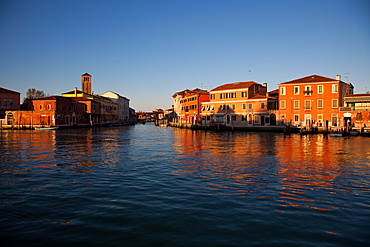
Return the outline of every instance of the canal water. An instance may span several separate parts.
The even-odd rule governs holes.
[[[284,135],[279,133],[209,132],[157,127],[152,124],[106,128],[47,131],[1,131],[0,136],[0,246],[367,246],[370,242],[370,138],[360,137],[333,138],[322,135]]]

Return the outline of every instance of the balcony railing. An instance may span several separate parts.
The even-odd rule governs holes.
[[[370,107],[367,106],[363,107],[358,106],[356,107],[340,107],[340,111],[362,111],[360,112],[365,111],[370,111]]]

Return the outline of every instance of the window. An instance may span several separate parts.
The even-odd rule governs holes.
[[[260,122],[260,116],[256,115],[254,115],[254,122],[255,124],[259,124]]]
[[[253,104],[252,103],[248,103],[248,109],[251,110],[253,109]]]
[[[247,117],[246,115],[242,115],[242,121],[246,121]]]
[[[299,114],[295,114],[294,117],[294,121],[297,122],[299,121]]]
[[[265,103],[261,103],[260,105],[262,110],[263,109],[265,108]]]
[[[286,109],[286,101],[285,100],[281,100],[280,103],[280,108],[282,109]]]
[[[322,94],[324,92],[324,88],[323,85],[318,85],[318,89],[317,90],[319,94]]]
[[[236,121],[236,119],[237,115],[232,115],[232,121]]]
[[[236,109],[236,105],[234,104],[232,104],[232,110],[235,110]]]
[[[3,106],[7,107],[7,98],[4,98],[3,101]]]
[[[299,103],[301,102],[298,100],[294,100],[294,109],[299,109],[300,105]]]
[[[225,109],[224,105],[220,105],[220,110],[224,110]]]
[[[40,111],[41,110],[43,109],[43,108],[41,104],[39,106]]]
[[[242,104],[242,109],[245,110],[246,110],[246,104],[244,104],[246,103]]]
[[[220,95],[220,99],[223,99],[224,98],[224,94],[221,93]]]
[[[202,107],[202,111],[205,111],[205,108],[207,107],[203,106]]]
[[[12,107],[13,105],[13,99],[11,97],[9,100],[9,106]]]
[[[51,105],[49,103],[47,106],[48,111],[49,110],[51,110]]]
[[[210,97],[210,99],[215,99],[215,95],[213,94],[211,94]]]
[[[332,93],[337,93],[338,91],[338,84],[333,84],[332,87]]]
[[[281,95],[285,95],[286,93],[286,88],[285,87],[281,87],[280,89],[280,93]]]
[[[305,100],[305,110],[311,110],[311,100]]]
[[[230,93],[226,93],[226,98],[230,98]]]
[[[332,102],[332,108],[338,108],[338,99],[333,99]]]
[[[297,95],[299,94],[299,86],[295,86],[294,89],[294,94]]]
[[[241,97],[247,97],[247,92],[241,92]]]
[[[317,107],[319,108],[323,108],[323,99],[319,99],[317,102]]]
[[[215,108],[214,105],[212,105],[211,108],[212,112]]]
[[[232,98],[236,98],[236,92],[233,92],[231,95]]]
[[[338,114],[332,114],[332,124],[333,126],[337,126],[338,122]]]

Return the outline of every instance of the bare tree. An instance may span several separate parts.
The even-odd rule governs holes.
[[[44,92],[44,91],[34,89],[36,88],[31,88],[26,92],[26,96],[23,101],[24,102],[28,100],[31,100],[45,97],[47,96]]]

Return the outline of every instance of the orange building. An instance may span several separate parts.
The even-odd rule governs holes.
[[[202,113],[203,117],[202,121],[202,125],[213,125],[214,123],[232,126],[247,126],[276,125],[277,98],[270,97],[267,91],[267,84],[262,85],[252,81],[247,82],[238,82],[225,84],[215,88],[210,91],[210,101],[202,103]]]
[[[181,107],[180,120],[181,123],[194,124],[199,124],[201,120],[201,106],[202,102],[207,102],[210,98],[210,94],[206,90],[202,90],[202,89],[197,88],[193,90],[185,90],[184,94],[180,102]]]
[[[343,82],[339,75],[334,79],[316,75],[312,75],[285,82],[279,84],[279,119],[283,122],[288,122],[298,126],[309,126],[313,125],[320,126],[338,126],[344,124],[340,120],[340,107],[342,107],[344,102],[344,96],[353,93],[353,88],[352,84]]]

